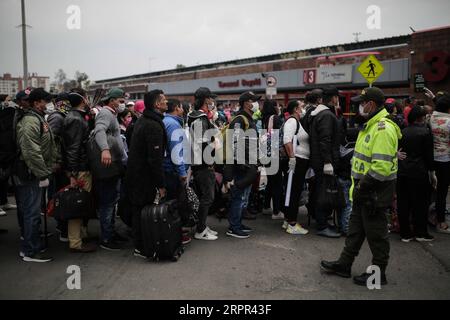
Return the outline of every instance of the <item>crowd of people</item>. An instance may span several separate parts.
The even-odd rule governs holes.
[[[1,152],[0,216],[17,207],[21,241],[20,255],[24,261],[47,262],[53,259],[45,253],[41,235],[41,212],[45,212],[49,200],[62,188],[68,185],[81,187],[95,198],[96,214],[100,222],[100,247],[110,251],[120,250],[127,237],[117,232],[115,225],[117,208],[124,202],[130,217],[135,256],[144,258],[140,215],[144,207],[154,204],[155,199],[177,199],[181,189],[188,185],[192,186],[199,200],[195,231],[183,227],[183,244],[188,244],[192,237],[199,240],[218,240],[219,234],[208,225],[208,215],[213,214],[221,218],[228,218],[229,227],[225,235],[241,239],[248,238],[253,230],[242,223],[243,219],[256,219],[256,212],[266,209],[288,234],[305,236],[309,231],[298,222],[299,206],[306,204],[308,215],[316,221],[316,234],[328,238],[346,237],[346,245],[339,261],[322,261],[322,270],[349,277],[349,269],[366,237],[374,256],[373,263],[385,270],[389,258],[388,225],[392,224],[386,212],[397,213],[401,241],[433,241],[427,229],[430,204],[434,201],[438,232],[450,234],[450,228],[446,221],[446,201],[450,180],[450,95],[442,91],[435,95],[428,90],[429,106],[423,100],[386,98],[379,88],[366,88],[352,101],[360,107],[354,121],[350,126],[339,104],[339,91],[334,86],[311,90],[303,99],[290,101],[285,107],[276,101],[263,98],[250,91],[242,93],[237,104],[216,104],[217,95],[202,87],[195,92],[193,104],[166,97],[162,90],[153,90],[146,93],[143,100],[131,101],[122,89],[114,87],[93,104],[85,90],[78,88],[54,96],[42,88],[28,89],[17,93],[15,97],[1,96],[2,134],[11,128],[12,135],[3,141],[14,153]],[[56,221],[60,241],[67,242],[71,252],[87,253],[96,250],[97,245],[89,241],[88,218]],[[331,177],[336,181],[345,201],[333,207],[323,199],[323,189]],[[268,147],[268,162],[261,164],[258,156],[263,140]],[[11,184],[17,204],[8,203],[7,194]],[[277,165],[275,172],[265,173],[274,161]],[[218,153],[231,160],[222,162],[217,160]],[[338,223],[329,223],[334,212]],[[265,176],[268,183],[262,187],[260,181]],[[14,117],[6,117],[8,109]],[[360,283],[368,276],[363,274]],[[205,156],[209,151],[211,159]]]

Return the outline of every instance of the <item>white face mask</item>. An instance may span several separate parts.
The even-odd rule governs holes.
[[[369,113],[365,113],[364,111],[364,107],[363,105],[359,105],[359,114],[363,117],[368,117],[369,115]]]
[[[253,113],[257,112],[259,109],[259,103],[257,102],[253,102],[252,105],[252,109],[251,109]]]
[[[119,104],[117,111],[118,113],[122,113],[121,112],[125,111],[126,107],[126,104],[122,103],[124,104]]]
[[[212,111],[215,107],[215,105],[213,101],[212,103],[208,104],[207,107],[209,111]]]
[[[55,111],[55,105],[51,102],[49,103],[47,103],[46,106],[45,111],[46,109],[46,113],[51,113]]]

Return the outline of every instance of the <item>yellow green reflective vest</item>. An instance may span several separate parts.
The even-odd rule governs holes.
[[[395,180],[397,176],[398,164],[397,154],[398,146],[398,140],[402,137],[400,129],[394,122],[387,118],[388,114],[387,109],[382,109],[364,125],[363,130],[359,132],[352,160],[352,168],[351,172],[352,180],[352,186],[350,192],[352,196],[355,183],[355,179],[360,180],[364,178],[364,176],[369,175],[373,178],[381,182]]]

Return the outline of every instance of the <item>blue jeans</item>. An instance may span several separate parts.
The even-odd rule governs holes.
[[[339,212],[339,221],[341,230],[347,233],[348,231],[349,222],[350,216],[352,212],[352,203],[349,198],[349,191],[352,183],[351,180],[345,180],[347,179],[338,178],[339,182],[342,187],[346,202],[346,206]]]
[[[240,189],[234,185],[231,188],[231,199],[229,211],[229,215],[228,220],[229,218],[230,229],[234,231],[240,230],[242,227],[242,212],[245,205],[248,201],[248,198],[251,191],[252,186],[251,185],[243,189]],[[236,182],[236,176],[235,179]]]
[[[117,203],[119,199],[120,193],[120,178],[112,178],[114,179],[97,180],[95,183],[96,190],[98,198],[99,214],[100,223],[101,229],[101,242],[108,242],[112,239],[114,232],[114,210]]]
[[[21,244],[21,251],[27,256],[32,256],[40,252],[42,245],[39,233],[41,218],[40,214],[41,212],[42,188],[39,187],[39,181],[36,180],[16,186],[16,198],[18,210],[23,216],[23,235],[24,239]]]

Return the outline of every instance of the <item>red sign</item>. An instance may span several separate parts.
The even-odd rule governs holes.
[[[314,69],[310,70],[304,70],[303,75],[303,81],[305,85],[314,84],[315,84],[316,80],[316,70]]]
[[[450,55],[446,52],[438,50],[434,50],[436,51],[427,52],[424,58],[424,61],[427,65],[428,69],[424,72],[424,76],[427,81],[432,82],[438,82],[444,80],[448,74],[450,69],[449,64],[450,59]]]
[[[220,81],[218,83],[219,88],[231,88],[240,87],[238,86],[246,87],[261,86],[261,79],[257,78],[256,79],[250,80],[245,80],[245,79],[228,82],[224,82]]]

